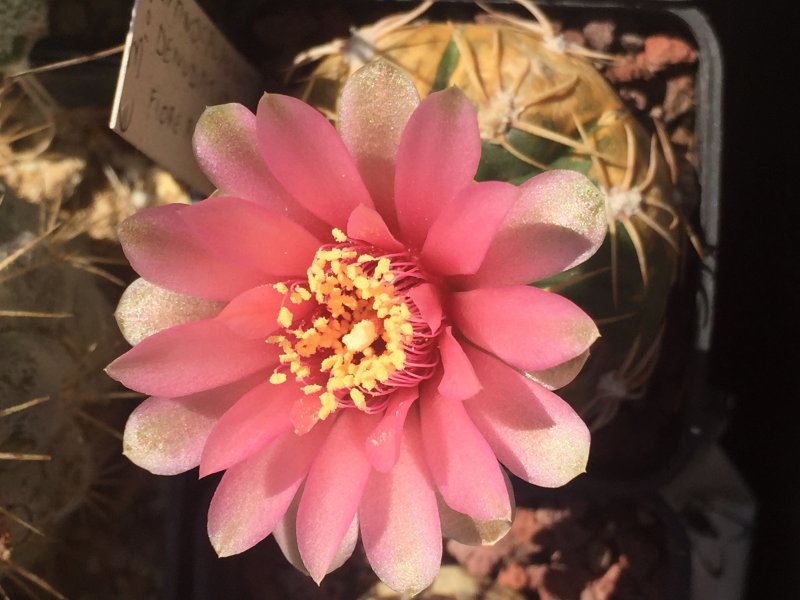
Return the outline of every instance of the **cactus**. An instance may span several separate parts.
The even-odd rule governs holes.
[[[603,56],[564,41],[537,7],[526,0],[516,0],[531,12],[534,21],[494,11],[486,5],[483,23],[411,23],[430,3],[424,3],[415,11],[386,18],[373,25],[354,31],[350,40],[338,40],[298,55],[296,67],[314,58],[320,61],[298,93],[333,120],[343,80],[354,70],[378,55],[410,73],[421,96],[451,85],[461,87],[477,108],[483,147],[478,179],[498,179],[519,183],[546,169],[566,168],[586,173],[605,194],[610,235],[601,250],[583,265],[537,285],[554,290],[574,300],[599,323],[602,335],[581,375],[563,392],[595,430],[609,421],[621,400],[641,397],[658,358],[668,299],[680,266],[685,245],[681,215],[672,201],[673,189],[671,155],[658,134],[648,134],[589,60]]]
[[[115,238],[116,225],[139,207],[154,202],[188,202],[188,193],[168,174],[107,132],[105,111],[94,109],[61,109],[55,147],[34,156],[0,165],[0,442],[0,600],[3,588],[10,597],[59,597],[38,583],[42,582],[72,598],[91,587],[96,597],[159,597],[156,566],[161,559],[159,541],[146,532],[162,518],[151,503],[157,492],[149,489],[120,453],[121,427],[131,408],[126,401],[140,395],[121,390],[101,370],[125,345],[112,314],[130,271]],[[45,536],[33,532],[13,517],[23,520]],[[2,561],[2,545],[11,552],[7,561]],[[118,544],[122,531],[131,544]],[[102,565],[97,571],[85,568],[89,564]]]
[[[12,72],[26,65],[28,54],[33,44],[47,32],[47,0],[0,0],[0,75],[8,72]]]
[[[55,124],[53,116],[54,104],[42,86],[32,77],[13,78],[14,73],[26,69],[28,54],[34,43],[47,32],[47,3],[43,0],[0,0],[0,166],[18,160],[35,157],[48,147],[54,136]]]

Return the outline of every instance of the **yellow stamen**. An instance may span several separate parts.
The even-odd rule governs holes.
[[[320,406],[318,416],[321,421],[338,409],[337,398],[349,396],[356,408],[367,411],[370,392],[391,378],[393,374],[405,366],[405,348],[413,336],[410,310],[392,284],[391,262],[387,257],[380,258],[346,247],[318,249],[307,273],[307,287],[293,284],[288,298],[292,303],[314,300],[322,311],[309,323],[299,322],[293,330],[289,329],[295,317],[285,306],[280,309],[277,321],[286,329],[282,335],[271,336],[267,341],[278,345],[281,351],[279,360],[299,382],[311,376],[312,360],[317,357],[319,374],[328,377],[322,385],[314,384],[302,386],[303,394],[318,395]],[[333,237],[339,243],[348,239],[342,231],[333,229]],[[287,294],[288,286],[276,283],[275,290]]]
[[[356,323],[352,328],[350,332],[341,338],[347,348],[352,352],[362,352],[369,347],[376,340],[378,336],[374,322],[370,320],[363,320]]]
[[[287,308],[282,306],[279,311],[277,322],[284,327],[288,328],[291,324],[293,320],[293,314]]]
[[[287,379],[286,373],[276,372],[269,377],[269,382],[276,385],[284,383]]]
[[[322,406],[319,412],[319,418],[323,420],[336,409],[336,400],[334,395],[330,392],[325,392],[320,395],[320,399]]]
[[[345,233],[341,230],[337,228],[332,229],[332,233],[334,240],[340,243],[347,241],[347,237]]]
[[[350,396],[354,403],[356,407],[360,410],[364,410],[366,407],[366,399],[364,395],[359,389],[355,388],[350,391]]]

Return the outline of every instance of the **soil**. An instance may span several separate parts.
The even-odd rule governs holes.
[[[599,503],[582,499],[561,501],[536,508],[520,508],[508,535],[492,547],[467,546],[451,540],[447,544],[447,551],[474,576],[495,581],[499,584],[521,593],[525,598],[541,600],[665,600],[674,598],[674,577],[680,577],[680,566],[669,552],[668,529],[654,509],[645,503],[628,500]]]

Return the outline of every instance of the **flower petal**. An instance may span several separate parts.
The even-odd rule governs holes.
[[[322,427],[307,435],[300,437],[291,432],[286,433],[274,442],[240,463],[227,470],[217,488],[210,505],[208,516],[208,534],[213,547],[220,557],[233,555],[249,549],[270,534],[287,511],[307,473],[310,465],[324,438],[325,433]]]
[[[263,340],[279,328],[278,318],[281,307],[285,305],[295,320],[306,316],[313,306],[309,303],[294,304],[287,300],[285,295],[277,291],[273,285],[269,284],[251,289],[233,299],[218,316],[218,320],[222,321],[238,335],[245,338]]]
[[[256,340],[246,340],[234,334],[224,323],[214,320],[206,320],[179,325],[150,336],[111,363],[106,369],[108,375],[130,388],[147,394],[168,397],[176,397],[195,393],[233,382],[257,371],[265,370],[277,362],[278,350],[275,345]]]
[[[456,293],[451,296],[451,316],[462,333],[471,341],[512,365],[524,370],[543,370],[559,365],[582,354],[598,337],[599,333],[593,321],[576,305],[562,296],[529,286],[514,286],[503,288],[479,289]]]
[[[589,455],[590,435],[587,427],[570,406],[555,394],[513,370],[495,358],[473,347],[466,347],[466,351],[484,387],[482,392],[464,402],[463,406],[498,458],[512,473],[533,484],[548,487],[559,487],[584,472]]]
[[[308,576],[308,572],[302,561],[297,542],[296,523],[298,506],[302,496],[303,486],[301,485],[289,507],[274,529],[272,533],[285,558],[298,570]]]
[[[224,414],[215,425],[207,439],[201,458],[199,476],[203,477],[228,468],[240,462],[269,443],[280,435],[290,430],[289,412],[293,402],[303,394],[297,383],[288,381],[281,385],[277,385],[264,381],[245,395]]]
[[[302,561],[298,547],[296,529],[297,512],[303,488],[301,487],[289,509],[273,531],[274,537],[286,559],[297,569],[308,576],[308,572]],[[359,524],[357,514],[353,519],[327,571],[329,573],[339,568],[352,554],[358,541],[359,533]]]
[[[437,500],[442,528],[442,532],[445,537],[467,545],[493,545],[507,534],[511,527],[516,510],[513,487],[507,473],[502,470],[504,480],[511,507],[511,518],[484,521],[475,519],[465,514],[457,512],[447,505],[441,495],[437,492]]]
[[[370,196],[344,143],[332,125],[317,111],[298,99],[276,94],[265,94],[259,103],[257,114],[257,135],[261,151],[269,168],[277,179],[296,200],[313,214],[327,223],[341,229],[346,227],[348,217],[358,205],[373,206]]]
[[[502,471],[491,448],[470,419],[460,401],[434,393],[420,402],[420,414],[425,457],[438,489],[447,505],[456,511],[480,521],[511,520],[511,505]]]
[[[468,185],[450,202],[442,208],[438,216],[431,226],[420,256],[424,264],[433,272],[445,275],[462,275],[475,273],[481,265],[488,249],[507,213],[519,196],[519,189],[511,184],[495,181],[487,181]]]
[[[399,455],[401,439],[408,410],[419,395],[418,387],[412,388],[402,388],[393,393],[391,397],[381,420],[368,437],[365,443],[365,450],[368,458],[373,467],[379,471],[384,472],[390,471],[395,464]]]
[[[207,107],[196,124],[193,139],[194,152],[201,169],[222,194],[254,201],[307,227],[316,234],[327,233],[321,222],[298,204],[272,175],[258,149],[256,129],[256,117],[249,109],[239,104],[232,103]]]
[[[591,352],[587,349],[586,351],[574,358],[549,369],[537,371],[529,371],[525,374],[533,380],[550,390],[558,389],[571,383],[580,372],[585,364]]]
[[[145,338],[162,330],[181,324],[213,317],[223,308],[224,303],[170,291],[140,278],[132,282],[123,293],[115,313],[115,317],[123,336],[131,345],[135,345]]]
[[[402,251],[405,247],[394,238],[380,214],[374,209],[359,205],[349,217],[347,227],[348,238],[365,242],[383,250]]]
[[[438,331],[443,319],[443,309],[441,300],[437,287],[429,283],[423,283],[410,289],[407,293],[413,302],[419,310],[421,318],[427,323],[430,329],[434,333]]]
[[[144,401],[131,413],[125,426],[123,438],[123,453],[135,464],[155,474],[162,475],[174,475],[190,470],[199,464],[202,450],[208,435],[218,418],[245,393],[257,384],[257,376],[251,376],[232,384],[187,396],[175,398],[152,397]]]
[[[382,214],[391,227],[396,228],[394,196],[395,159],[402,131],[410,116],[419,103],[419,96],[413,83],[404,72],[385,61],[379,59],[358,70],[347,81],[340,95],[338,126],[342,137],[353,157],[378,211]]]
[[[441,528],[433,484],[422,454],[418,417],[415,410],[408,417],[397,463],[389,473],[374,472],[370,475],[359,510],[362,540],[370,564],[377,575],[391,588],[401,593],[414,595],[429,586],[439,571],[442,554]]]
[[[303,277],[321,242],[292,220],[252,202],[233,197],[212,197],[197,203],[180,214],[198,237],[202,237],[207,247],[216,255],[237,264],[241,264],[264,273],[267,277],[262,278],[262,282],[270,278],[282,279]]]
[[[607,230],[607,224],[604,199],[599,190],[583,175],[575,171],[553,170],[538,174],[520,186],[520,198],[509,211],[499,231],[492,242],[477,273],[467,279],[469,287],[483,287],[504,285],[525,284],[557,274],[586,260],[601,246]]]
[[[429,229],[443,207],[453,199],[457,193],[472,181],[480,159],[481,147],[475,110],[464,94],[455,87],[432,94],[425,99],[411,116],[402,135],[397,153],[395,179],[395,202],[399,226],[405,242],[415,248],[422,248]]]
[[[127,219],[118,228],[119,238],[126,256],[136,272],[148,281],[170,290],[212,300],[229,300],[245,290],[264,283],[264,277],[261,272],[248,266],[225,260],[213,253],[191,229],[182,218],[183,213],[192,207],[186,205],[173,204],[142,209]]]
[[[297,517],[297,531],[298,545],[302,559],[312,579],[318,584],[327,572],[345,535],[356,513],[371,468],[364,449],[364,441],[376,422],[374,417],[352,410],[345,410],[337,419],[310,470],[299,506]]]
[[[443,395],[456,400],[463,400],[472,396],[480,391],[481,386],[467,357],[458,341],[452,336],[452,327],[448,326],[439,337],[439,349],[443,370],[443,375],[438,385],[438,391]]]

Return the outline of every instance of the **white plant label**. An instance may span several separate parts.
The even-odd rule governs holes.
[[[110,120],[110,127],[142,152],[198,191],[209,194],[213,191],[213,186],[201,171],[194,158],[191,140],[195,125],[206,106],[236,101],[254,109],[263,91],[261,77],[235,49],[197,4],[192,0],[136,0],[127,37]]]

